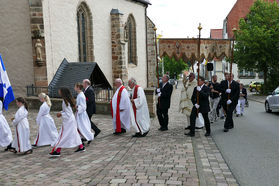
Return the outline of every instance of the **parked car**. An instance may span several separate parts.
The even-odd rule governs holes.
[[[249,91],[252,92],[259,92],[261,90],[262,84],[263,83],[257,82],[251,82],[249,85]]]
[[[270,113],[274,111],[279,111],[279,87],[277,87],[273,92],[271,95],[267,96],[265,104],[265,108],[266,112]]]

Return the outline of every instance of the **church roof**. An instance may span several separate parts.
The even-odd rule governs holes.
[[[77,95],[76,94],[74,90],[74,86],[77,82],[81,82],[85,79],[90,79],[94,87],[110,89],[112,88],[108,81],[96,62],[70,62],[70,63],[65,59],[64,59],[58,69],[50,84],[49,83],[48,92],[51,98],[56,98],[60,97],[58,93],[59,88],[64,87],[69,88],[73,95]]]
[[[148,0],[134,0],[135,2],[139,2],[147,5],[151,5],[150,1]]]

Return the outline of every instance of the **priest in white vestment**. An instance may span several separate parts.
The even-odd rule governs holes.
[[[130,108],[131,106],[130,101],[129,94],[125,87],[124,87],[121,79],[116,79],[115,82],[116,89],[117,89],[112,99],[111,106],[112,115],[113,119],[113,124],[114,134],[119,135],[117,134],[125,133],[127,129],[129,132],[130,128]]]
[[[131,102],[131,123],[134,128],[135,128],[136,132],[136,134],[132,136],[135,137],[144,137],[148,134],[150,127],[150,118],[148,106],[145,94],[143,88],[142,89],[139,85],[138,87],[136,80],[133,78],[131,78],[128,83],[129,87],[132,89]]]
[[[197,81],[195,78],[195,77],[194,73],[190,73],[190,74],[187,78],[185,74],[184,73],[183,84],[184,86],[181,91],[181,95],[179,107],[179,111],[186,115],[187,122],[186,126],[188,126],[184,129],[190,129],[190,117],[193,106],[193,104],[191,100],[191,98],[193,94],[194,89],[197,85]]]

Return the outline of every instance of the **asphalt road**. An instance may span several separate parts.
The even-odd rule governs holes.
[[[241,186],[279,186],[279,113],[265,113],[263,104],[261,103],[250,101],[250,107],[246,109],[246,114],[242,117],[234,118],[235,124],[235,128],[228,133],[223,133],[223,121],[219,121],[216,123],[212,124],[212,131],[213,137],[224,158]]]

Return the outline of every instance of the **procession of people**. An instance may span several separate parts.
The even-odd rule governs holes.
[[[96,111],[95,94],[91,84],[90,80],[86,79],[81,83],[76,83],[74,89],[77,94],[76,101],[68,88],[60,88],[58,92],[62,99],[62,111],[57,113],[57,117],[62,119],[62,124],[59,134],[54,121],[50,115],[50,111],[52,104],[50,98],[44,93],[40,93],[38,97],[42,104],[39,110],[36,120],[38,127],[38,131],[33,144],[30,143],[30,132],[28,118],[28,105],[24,98],[20,97],[16,99],[18,110],[15,115],[11,120],[15,128],[15,133],[13,136],[7,121],[2,113],[2,101],[0,101],[0,119],[1,123],[0,142],[0,147],[6,147],[5,151],[10,151],[16,153],[31,154],[35,148],[43,146],[52,146],[50,156],[59,157],[62,148],[77,148],[75,152],[85,152],[85,141],[89,145],[101,131],[91,120]],[[227,73],[224,80],[219,83],[217,81],[218,77],[215,74],[210,82],[206,81],[204,77],[196,77],[194,73],[190,73],[188,76],[184,75],[179,107],[179,111],[186,116],[186,126],[185,130],[190,130],[184,134],[193,137],[195,136],[195,130],[202,129],[205,125],[205,136],[211,136],[211,130],[210,124],[217,121],[222,111],[226,117],[224,124],[224,133],[234,128],[233,117],[234,110],[241,117],[244,113],[244,108],[247,97],[247,92],[243,85],[233,80],[235,75]],[[121,135],[133,129],[136,133],[131,137],[146,137],[150,130],[150,118],[146,96],[143,88],[138,85],[135,78],[131,78],[127,83],[129,87],[124,87],[122,79],[115,79],[114,84],[116,89],[111,101],[112,126],[114,135]],[[169,75],[164,75],[161,82],[156,90],[157,99],[157,116],[160,126],[159,131],[165,131],[169,130],[169,120],[168,111],[170,107],[173,87],[169,82]]]

